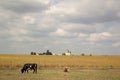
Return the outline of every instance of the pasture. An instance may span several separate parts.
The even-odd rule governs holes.
[[[71,71],[67,73],[63,72],[63,69],[61,68],[41,68],[43,69],[38,69],[38,73],[37,74],[33,74],[32,71],[29,71],[29,73],[22,74],[20,73],[20,69],[0,69],[0,80],[120,80],[120,69],[103,69],[105,70],[101,69],[102,70],[98,69],[80,69],[74,68],[70,70]]]
[[[36,80],[120,80],[120,56],[49,56],[41,55],[43,56],[29,55],[2,55],[1,53],[0,58],[0,80]],[[38,72],[37,74],[33,74],[32,71],[29,71],[29,73],[22,74],[21,75],[20,70],[25,63],[37,63],[38,65]],[[67,73],[63,72],[63,68],[66,67],[64,66],[71,67],[70,72]]]

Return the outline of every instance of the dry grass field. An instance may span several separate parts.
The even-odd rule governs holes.
[[[0,58],[0,80],[120,80],[120,56],[49,56],[41,55],[43,56],[23,55],[2,55],[1,53]],[[38,72],[37,74],[33,74],[32,71],[29,71],[28,75],[27,73],[21,74],[20,70],[25,63],[37,63],[38,65]],[[63,68],[66,66],[71,67],[70,71],[67,73],[63,72]]]
[[[5,67],[14,68],[21,67],[26,63],[37,63],[39,67],[64,67],[66,66],[71,67],[86,68],[102,68],[100,67],[105,68],[120,68],[120,56],[49,56],[45,55],[47,56],[43,55],[39,56],[35,55],[10,55],[12,54],[8,55],[2,55],[1,53],[0,58],[0,67],[7,68]]]

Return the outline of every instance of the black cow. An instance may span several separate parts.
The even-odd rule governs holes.
[[[37,73],[37,64],[33,63],[34,64],[28,63],[26,64],[24,64],[23,68],[21,70],[22,73],[27,72],[28,74],[28,70],[33,70],[33,73]]]

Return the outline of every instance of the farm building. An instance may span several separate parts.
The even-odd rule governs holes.
[[[66,50],[65,55],[70,56],[71,55],[71,51],[67,49],[67,52]]]

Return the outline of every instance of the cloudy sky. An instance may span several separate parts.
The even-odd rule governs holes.
[[[86,54],[107,55],[120,55],[120,0],[2,0],[4,1],[0,1],[0,53],[3,54],[10,54],[8,53],[17,54],[21,54],[30,53],[31,51],[40,52],[44,52],[47,50],[49,50],[54,53],[64,53],[66,49],[70,49],[72,53],[77,54],[86,53]]]

